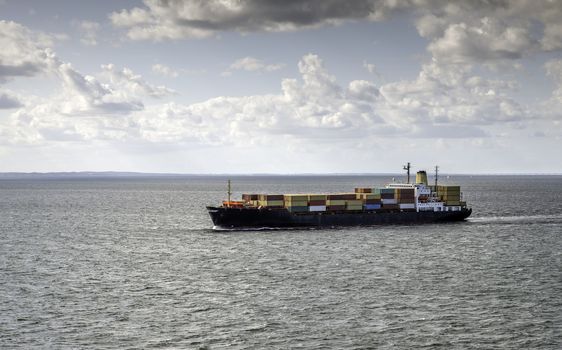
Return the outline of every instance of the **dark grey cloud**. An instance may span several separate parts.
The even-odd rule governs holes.
[[[129,28],[128,36],[132,39],[148,39],[157,40],[207,36],[219,31],[238,31],[242,32],[265,31],[287,31],[338,23],[344,21],[370,18],[375,19],[383,17],[385,13],[408,6],[409,0],[388,1],[376,0],[358,0],[352,1],[330,0],[310,0],[306,1],[290,0],[285,1],[271,0],[258,0],[222,1],[215,0],[205,1],[191,1],[171,0],[167,1],[145,0],[145,6],[112,13],[110,17],[114,25]]]
[[[12,65],[6,62],[6,63],[0,61],[0,79],[11,78],[9,77],[26,76],[34,76],[42,70],[42,67],[35,63],[29,62],[25,62],[21,64],[17,65]]]
[[[442,63],[460,63],[514,61],[538,51],[562,50],[562,1],[540,1],[514,0],[510,1],[476,0],[472,1],[418,0],[301,0],[244,0],[232,1],[212,0],[206,1],[190,0],[145,0],[143,6],[126,9],[109,14],[113,24],[127,29],[127,36],[134,40],[171,40],[206,37],[225,31],[250,32],[266,31],[275,32],[290,31],[336,24],[357,20],[380,20],[402,12],[411,13],[416,19],[416,26],[420,35],[429,40],[428,51]]]
[[[202,29],[221,31],[226,30],[256,31],[266,28],[274,28],[285,25],[300,27],[313,26],[331,20],[363,19],[376,11],[377,2],[370,0],[349,1],[329,0],[319,0],[301,1],[297,0],[283,1],[268,0],[264,1],[254,0],[242,1],[238,11],[219,7],[215,18],[206,18],[198,20],[178,19],[178,23],[187,25]],[[218,8],[210,0],[205,6],[210,10]]]

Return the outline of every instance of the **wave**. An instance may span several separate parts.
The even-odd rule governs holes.
[[[532,223],[558,223],[562,222],[562,214],[541,214],[539,215],[527,215],[505,216],[498,216],[476,217],[471,217],[467,219],[468,222],[475,223],[521,223],[525,222]]]
[[[298,230],[314,230],[318,228],[314,227],[244,227],[228,228],[216,226],[213,226],[212,231],[224,232],[237,231],[275,231]]]

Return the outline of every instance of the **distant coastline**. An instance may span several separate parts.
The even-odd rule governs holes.
[[[180,178],[209,177],[292,177],[345,176],[383,176],[400,177],[405,174],[399,173],[304,173],[286,174],[278,173],[234,174],[193,174],[171,173],[155,173],[133,172],[101,171],[103,172],[83,171],[77,172],[0,172],[0,180],[17,179],[86,179],[90,178],[94,179],[103,178],[153,178],[157,177],[164,178]],[[478,174],[450,173],[443,173],[441,176],[517,176],[562,176],[562,173],[500,173]]]

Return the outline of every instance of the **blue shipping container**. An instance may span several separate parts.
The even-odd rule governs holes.
[[[381,208],[381,204],[366,204],[365,207],[366,210],[370,210],[379,209]]]

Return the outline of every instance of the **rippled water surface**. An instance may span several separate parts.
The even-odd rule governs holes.
[[[475,213],[467,222],[450,224],[333,229],[224,232],[211,230],[212,224],[203,206],[217,203],[225,197],[225,177],[0,180],[0,348],[85,348],[288,349],[440,348],[477,349],[562,349],[562,176],[460,176],[448,180],[460,184]],[[389,178],[356,176],[289,177],[232,177],[236,196],[243,192],[344,192],[359,186],[383,185]]]

